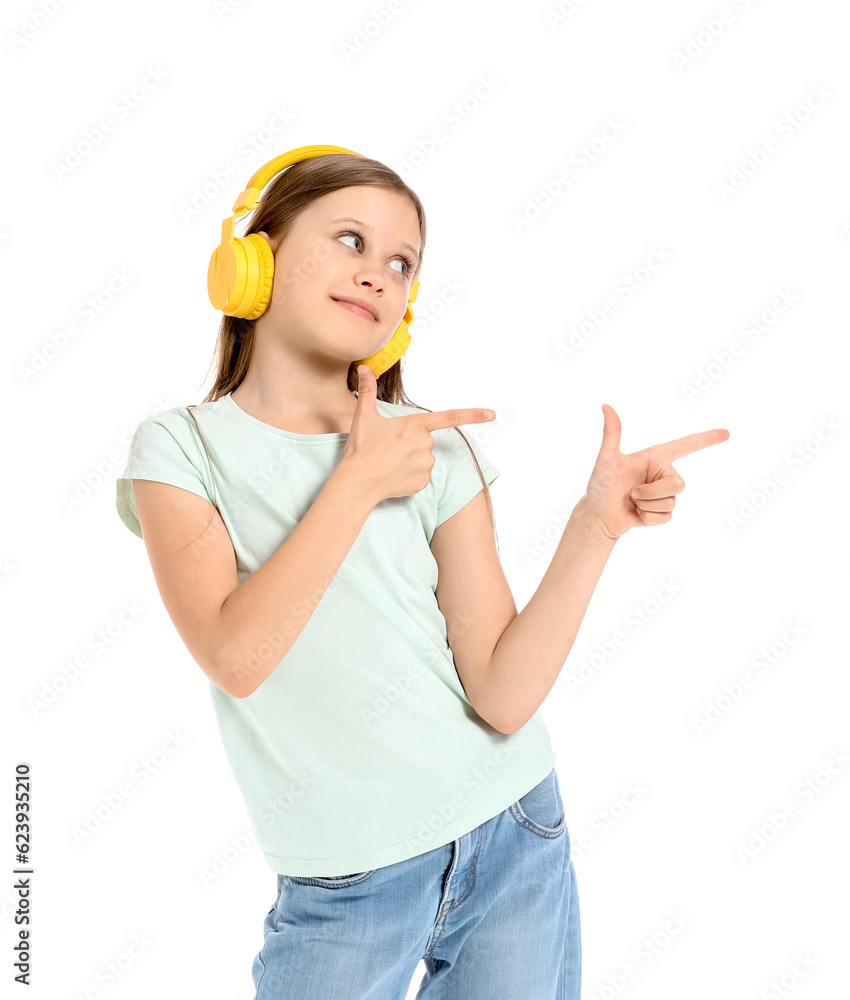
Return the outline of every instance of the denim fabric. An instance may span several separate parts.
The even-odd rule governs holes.
[[[427,968],[415,997],[429,1000],[579,1000],[581,972],[580,912],[575,872],[558,780],[555,770],[510,807],[453,842],[404,861],[373,870],[332,877],[277,876],[277,896],[263,923],[264,942],[251,967],[258,1000],[405,1000],[420,959]]]

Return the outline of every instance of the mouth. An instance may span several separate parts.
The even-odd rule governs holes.
[[[332,297],[333,300],[353,313],[373,322],[377,322],[378,316],[375,307],[362,300],[346,297]]]

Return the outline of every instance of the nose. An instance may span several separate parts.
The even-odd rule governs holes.
[[[357,283],[372,288],[378,291],[382,290],[379,265],[365,259],[361,259],[361,275]]]

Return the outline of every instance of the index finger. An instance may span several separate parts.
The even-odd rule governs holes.
[[[703,448],[720,443],[728,439],[730,435],[727,429],[720,428],[687,435],[656,446],[651,450],[667,464]]]
[[[495,418],[495,414],[492,410],[477,408],[461,408],[410,415],[419,417],[429,431],[437,429],[473,423],[487,422]]]

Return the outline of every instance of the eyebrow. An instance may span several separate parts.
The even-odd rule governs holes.
[[[337,218],[339,219],[329,220],[329,224],[345,222],[352,222],[366,229],[371,229],[371,227],[366,223],[351,217]],[[402,242],[400,246],[412,252],[418,261],[420,256],[419,252],[414,249],[410,244]]]

